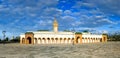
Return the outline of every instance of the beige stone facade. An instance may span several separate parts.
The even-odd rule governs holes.
[[[107,42],[107,35],[103,34],[95,35],[97,34],[86,34],[74,32],[59,32],[58,29],[58,22],[55,20],[54,19],[53,26],[53,31],[30,31],[20,35],[20,43],[23,44],[75,44],[88,43],[92,43],[103,42]]]

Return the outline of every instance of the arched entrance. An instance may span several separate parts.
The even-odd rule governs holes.
[[[25,44],[25,40],[26,39],[22,38],[22,43]]]
[[[27,39],[29,45],[30,43],[31,45],[32,41],[31,37],[28,37]]]
[[[77,37],[76,42],[77,43],[79,43],[80,39],[80,37]]]
[[[100,42],[102,42],[102,38],[100,38]]]

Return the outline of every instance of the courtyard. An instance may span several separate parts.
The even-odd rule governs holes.
[[[7,44],[0,44],[0,58],[120,58],[120,42],[108,42],[104,43],[92,43],[78,44],[72,45],[74,44],[38,44],[34,45],[30,44],[26,45],[26,44],[13,43]]]

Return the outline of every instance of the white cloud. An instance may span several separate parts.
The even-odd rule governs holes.
[[[0,6],[0,12],[6,14],[0,14],[0,20],[5,19],[4,22],[5,23],[0,23],[1,27],[1,30],[6,28],[6,27],[9,29],[6,29],[12,32],[13,31],[24,32],[22,31],[34,30],[42,28],[45,29],[50,29],[52,25],[52,23],[54,19],[55,16],[59,22],[60,26],[59,24],[60,29],[64,29],[69,28],[67,29],[74,27],[78,30],[85,29],[94,30],[94,28],[99,27],[100,27],[107,25],[111,25],[119,23],[115,21],[110,19],[106,14],[106,13],[109,14],[111,13],[112,15],[115,14],[115,16],[120,14],[119,7],[120,9],[118,2],[119,4],[118,0],[117,2],[112,0],[102,1],[104,0],[97,1],[99,0],[88,1],[90,0],[85,0],[81,2],[82,1],[76,1],[76,3],[71,9],[65,10],[59,9],[57,8],[58,2],[58,0],[26,0],[15,0],[13,3],[13,0],[7,0],[9,1],[4,0]],[[7,3],[8,3],[8,5],[4,5]],[[68,2],[62,1],[66,3]],[[8,20],[10,22],[7,22]],[[82,9],[85,8],[87,9]],[[7,21],[5,21],[6,19]],[[6,23],[8,24],[5,24]]]
[[[115,0],[117,1],[111,0],[95,0],[91,1],[89,0],[84,1],[90,3],[88,4],[93,4],[95,6],[99,8],[99,10],[107,14],[113,15],[114,14],[120,16],[120,12],[119,14],[120,11],[119,9],[120,7],[120,3],[119,5],[120,0]]]
[[[102,19],[97,21],[98,22],[104,22],[113,24],[115,23],[107,19]]]
[[[66,10],[65,9],[64,14],[69,15],[72,13],[70,10]]]

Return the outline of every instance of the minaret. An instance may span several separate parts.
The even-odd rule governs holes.
[[[58,23],[56,19],[54,19],[53,25],[53,29],[56,34],[58,31]]]

